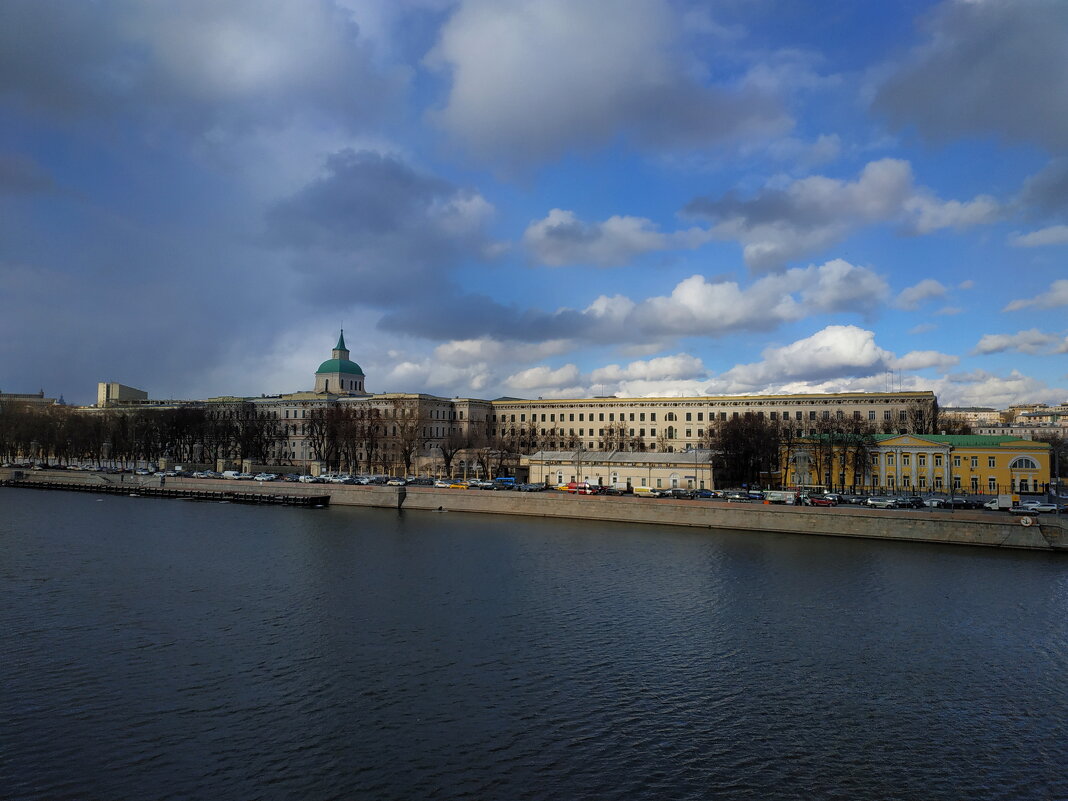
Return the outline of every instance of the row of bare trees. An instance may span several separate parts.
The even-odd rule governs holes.
[[[62,406],[40,408],[18,403],[7,403],[0,406],[0,460],[7,462],[30,461],[55,463],[132,464],[168,458],[177,462],[214,463],[216,459],[248,458],[257,461],[265,461],[284,437],[281,426],[271,414],[256,411],[249,403],[223,413],[215,409],[195,408],[109,411],[87,414]]]

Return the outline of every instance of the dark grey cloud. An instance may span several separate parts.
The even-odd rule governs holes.
[[[345,150],[329,156],[324,166],[324,175],[294,195],[275,204],[266,215],[268,241],[293,253],[295,267],[307,278],[306,292],[328,304],[405,304],[426,296],[436,296],[452,287],[451,271],[459,264],[483,259],[489,244],[483,227],[493,209],[478,193],[419,172],[397,158],[373,152]]]
[[[1049,217],[1064,216],[1068,211],[1068,158],[1063,157],[1052,160],[1040,171],[1026,180],[1020,192],[1018,200],[1025,213],[1032,217]]]
[[[994,0],[987,2],[944,2],[923,22],[929,39],[880,87],[874,99],[874,109],[888,117],[897,126],[913,125],[925,136],[940,141],[979,134],[992,134],[1010,140],[1036,143],[1056,153],[1068,149],[1068,61],[1065,57],[1065,44],[1068,40],[1068,4],[1060,0]]]
[[[49,173],[33,160],[21,154],[0,154],[0,194],[28,194],[53,191],[56,187],[55,181]]]
[[[714,83],[696,77],[698,60],[712,72],[723,72],[715,53],[694,53],[692,62],[678,54],[682,33],[670,5],[652,0],[632,0],[623,4],[609,0],[546,0],[533,4],[501,3],[494,0],[461,0],[427,62],[448,72],[452,83],[446,103],[433,117],[475,157],[513,166],[555,158],[572,149],[589,150],[620,137],[646,147],[704,149],[727,140],[780,134],[793,124],[776,91],[739,81]]]
[[[359,37],[359,27],[350,12],[332,0],[311,0],[297,4],[276,0],[164,0],[148,3],[137,0],[102,0],[92,3],[51,0],[11,0],[0,5],[0,94],[28,108],[64,116],[156,118],[158,122],[202,131],[231,127],[284,125],[299,115],[316,116],[357,130],[377,121],[407,80],[406,72],[381,68]]]

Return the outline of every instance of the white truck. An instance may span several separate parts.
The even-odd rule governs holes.
[[[983,504],[984,509],[1007,511],[1019,502],[1019,496],[1010,494],[1000,494]]]

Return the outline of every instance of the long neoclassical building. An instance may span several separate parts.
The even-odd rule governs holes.
[[[609,396],[561,399],[447,398],[418,393],[370,393],[361,367],[351,359],[342,332],[330,356],[315,370],[313,390],[256,397],[221,397],[198,401],[130,401],[139,408],[150,406],[197,405],[217,416],[253,415],[278,421],[279,436],[271,443],[270,455],[276,463],[302,465],[318,462],[348,462],[389,471],[404,462],[420,468],[477,448],[514,453],[581,449],[593,453],[687,451],[715,447],[717,423],[750,415],[789,425],[801,436],[865,422],[887,433],[926,433],[932,424],[937,406],[933,392],[845,393],[770,395],[624,398]],[[120,408],[126,405],[121,399],[98,403],[99,408]],[[340,427],[327,431],[330,419]],[[338,437],[347,441],[339,452]]]

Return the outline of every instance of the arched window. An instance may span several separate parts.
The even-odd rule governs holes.
[[[1035,460],[1029,457],[1017,457],[1010,465],[1010,469],[1037,469],[1038,466]]]

